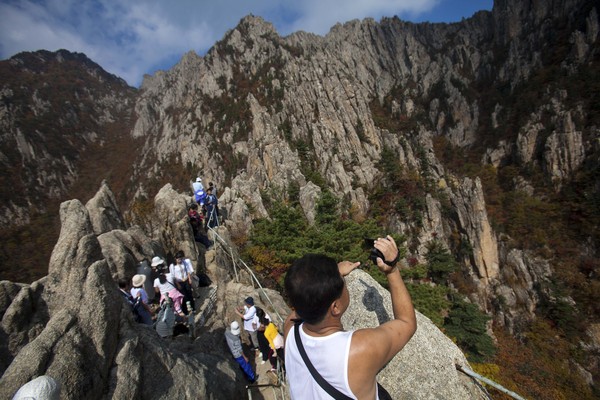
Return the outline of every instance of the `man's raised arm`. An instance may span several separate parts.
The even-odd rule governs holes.
[[[397,260],[399,253],[395,241],[390,235],[386,238],[380,238],[375,241],[374,247],[382,252],[384,259],[377,258],[377,265],[381,272],[385,273],[388,280],[391,297],[394,319],[385,323],[374,329],[367,329],[356,331],[358,341],[353,339],[353,345],[358,343],[356,350],[366,350],[374,357],[369,357],[372,370],[378,371],[388,362],[403,348],[413,335],[416,330],[416,320],[414,308],[409,294],[405,286],[397,266],[393,263]]]

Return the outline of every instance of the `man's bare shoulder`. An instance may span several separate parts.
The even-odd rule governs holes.
[[[351,344],[351,353],[358,356],[364,355],[375,361],[375,364],[382,365],[386,363],[405,346],[412,335],[412,331],[405,324],[398,320],[392,320],[374,328],[367,328],[359,329],[354,332]]]

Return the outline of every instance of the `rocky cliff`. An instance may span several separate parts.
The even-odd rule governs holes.
[[[186,197],[165,186],[154,200],[158,209],[154,217],[161,222],[161,240],[155,241],[137,233],[136,226],[124,231],[118,217],[120,213],[111,200],[112,192],[105,185],[85,207],[78,199],[61,204],[61,234],[52,255],[48,276],[30,285],[4,281],[0,283],[2,323],[0,396],[9,399],[23,384],[40,375],[49,375],[61,384],[63,399],[91,399],[240,398],[244,396],[244,383],[225,347],[223,331],[235,317],[233,310],[243,298],[251,294],[273,317],[286,316],[289,310],[278,293],[271,290],[259,291],[250,284],[247,273],[240,272],[240,281],[235,283],[230,259],[225,263],[229,249],[219,246],[207,254],[208,270],[214,281],[215,299],[209,308],[202,308],[196,317],[198,338],[192,342],[187,336],[163,339],[152,329],[133,322],[131,312],[117,291],[116,279],[133,276],[137,263],[156,254],[165,254],[186,246],[195,248],[189,225],[178,224],[177,216],[185,211]],[[418,331],[408,346],[382,372],[379,379],[394,397],[465,399],[487,398],[485,391],[474,382],[456,370],[455,363],[468,367],[468,362],[457,346],[426,318],[418,313]],[[356,271],[347,278],[352,301],[344,322],[347,329],[378,325],[392,316],[389,293],[364,272]],[[95,230],[98,222],[105,228],[100,232]],[[227,231],[222,228],[218,233],[227,238]]]

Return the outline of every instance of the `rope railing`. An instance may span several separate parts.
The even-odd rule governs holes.
[[[514,392],[510,391],[511,390],[505,388],[501,385],[473,371],[463,366],[456,364],[456,369],[466,374],[487,384],[508,395],[518,400],[525,400],[524,398]]]
[[[239,282],[238,269],[237,263],[241,264],[250,275],[254,284],[255,282],[261,292],[270,304],[273,310],[277,316],[281,324],[283,324],[284,320],[277,310],[274,304],[266,292],[258,279],[252,270],[239,256],[235,255],[232,248],[225,239],[222,238],[214,228],[208,227],[208,230],[213,234],[213,238],[216,244],[217,240],[222,247],[226,250],[226,252],[232,260],[234,268],[235,278],[236,276],[236,282]]]

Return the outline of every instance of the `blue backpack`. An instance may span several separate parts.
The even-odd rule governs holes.
[[[202,189],[195,192],[195,200],[198,204],[203,205],[206,197],[206,193]]]

